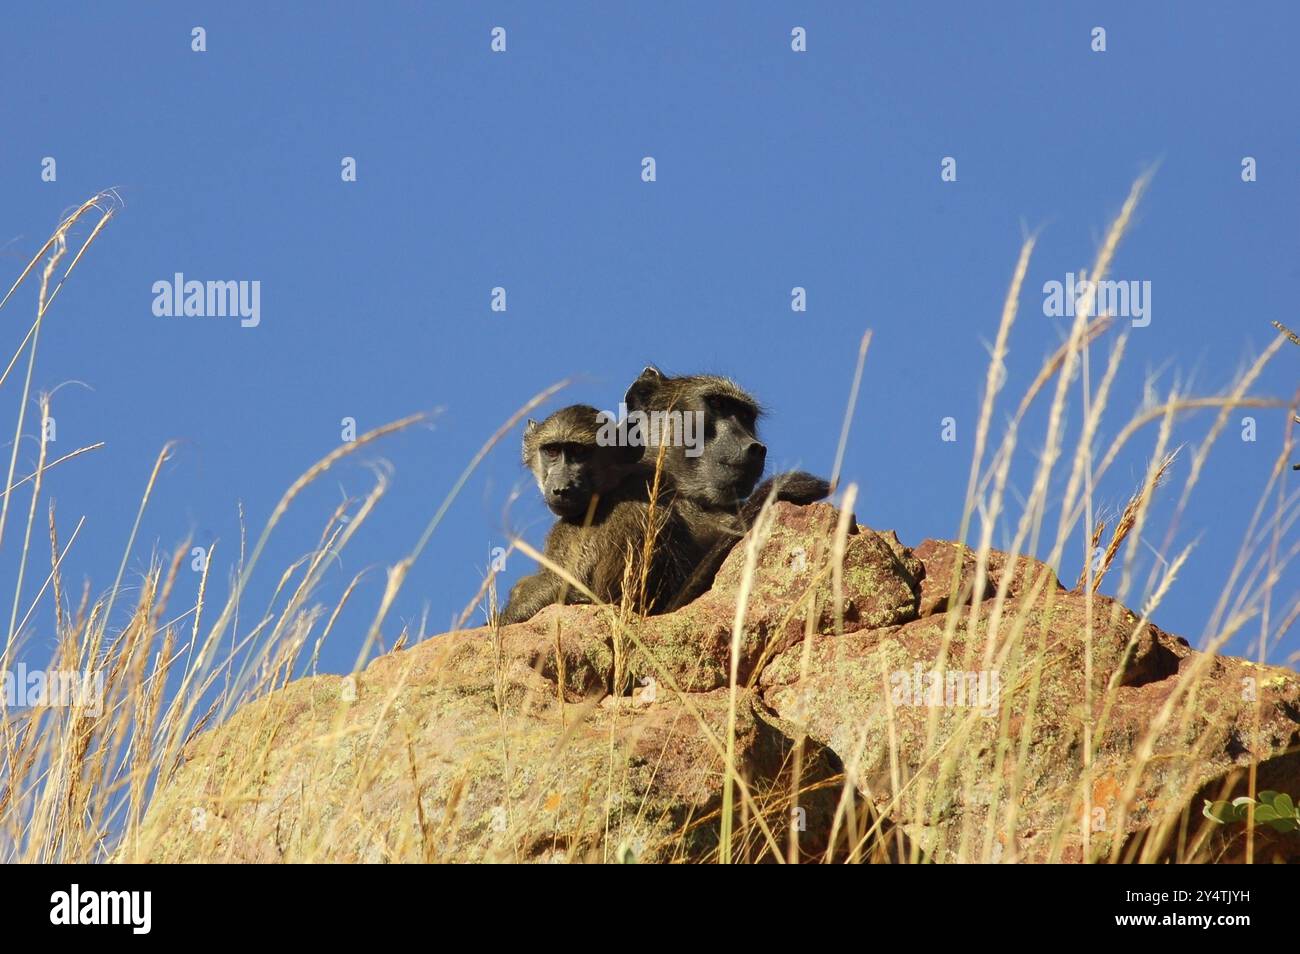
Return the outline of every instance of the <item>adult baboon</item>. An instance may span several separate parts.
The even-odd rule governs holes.
[[[826,480],[800,471],[774,476],[755,489],[764,467],[766,448],[757,438],[757,423],[762,411],[756,400],[732,380],[712,375],[668,376],[648,365],[628,390],[625,399],[629,421],[640,426],[647,446],[646,461],[662,456],[663,468],[675,486],[674,508],[685,524],[700,562],[664,608],[673,611],[707,591],[731,547],[751,528],[768,497],[806,505],[828,496],[832,489]]]

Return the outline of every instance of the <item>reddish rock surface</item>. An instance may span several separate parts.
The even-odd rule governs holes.
[[[760,549],[739,633],[736,692],[730,689],[731,647],[749,540],[735,547],[709,594],[679,612],[621,626],[610,610],[588,606],[552,607],[522,625],[447,634],[375,660],[353,680],[324,675],[291,683],[195,739],[179,772],[161,784],[139,838],[122,857],[154,861],[716,860],[720,851],[728,726],[734,726],[730,855],[738,860],[882,858],[946,861],[1243,860],[1245,829],[1208,822],[1202,802],[1244,794],[1253,762],[1258,787],[1300,795],[1300,676],[1290,670],[1200,653],[1109,599],[1066,591],[1042,562],[992,552],[982,575],[971,550],[933,539],[910,551],[893,535],[855,526],[844,542],[842,573],[830,570],[836,514],[832,507],[779,505]],[[1300,836],[1255,830],[1253,860],[1300,860]],[[1008,571],[1006,599],[995,596]]]

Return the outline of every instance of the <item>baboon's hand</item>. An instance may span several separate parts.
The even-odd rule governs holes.
[[[545,570],[519,580],[512,589],[506,605],[499,615],[499,624],[506,625],[526,621],[546,606],[559,600],[561,580],[552,573]]]
[[[789,472],[766,479],[748,498],[741,509],[744,528],[751,528],[768,497],[804,506],[826,498],[831,492],[831,484],[824,479],[805,472]]]

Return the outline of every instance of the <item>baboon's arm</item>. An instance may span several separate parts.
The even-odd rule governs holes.
[[[564,581],[548,570],[544,570],[521,579],[512,588],[506,605],[500,614],[499,622],[504,625],[526,621],[546,606],[559,601]]]
[[[664,611],[671,612],[688,604],[709,590],[719,570],[736,542],[753,526],[768,498],[803,505],[811,504],[827,497],[832,490],[828,481],[805,472],[788,472],[768,479],[760,484],[740,508],[740,532],[735,534],[723,533],[713,544],[678,591],[669,602]]]
[[[731,549],[740,538],[739,536],[728,536],[717,541],[696,566],[684,583],[661,612],[672,612],[692,602],[710,589],[717,574]]]
[[[755,489],[742,506],[741,512],[742,524],[746,530],[752,527],[768,498],[774,494],[775,500],[807,505],[822,500],[831,494],[831,486],[827,480],[805,472],[788,472],[767,479]]]

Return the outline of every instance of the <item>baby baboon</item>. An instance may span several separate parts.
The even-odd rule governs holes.
[[[692,566],[691,540],[672,507],[671,492],[664,487],[652,506],[653,472],[640,464],[644,447],[628,445],[612,420],[591,406],[575,405],[557,411],[540,424],[529,420],[523,437],[523,460],[531,468],[548,507],[560,518],[547,534],[544,554],[607,603],[620,603],[626,571],[639,593],[643,568],[645,573],[644,611],[653,612],[682,585]],[[565,598],[565,602],[586,602],[586,597],[566,584],[562,577],[545,567],[515,584],[499,619],[503,625],[528,620],[544,607]]]
[[[690,575],[664,609],[675,610],[707,591],[731,547],[750,529],[768,497],[806,505],[826,497],[832,491],[828,481],[800,471],[772,477],[754,489],[764,467],[766,448],[757,438],[757,421],[762,411],[755,399],[730,379],[708,375],[670,377],[649,365],[630,387],[624,399],[631,420],[634,412],[643,412],[640,421],[648,450],[646,460],[655,459],[663,445],[663,468],[675,486],[674,507],[687,529],[699,559]]]
[[[559,517],[566,519],[583,518],[594,494],[608,495],[636,470],[644,452],[643,447],[629,446],[624,442],[609,442],[603,447],[598,440],[600,429],[609,419],[595,408],[585,405],[573,405],[557,411],[540,424],[532,420],[527,421],[522,444],[523,463],[531,469],[548,508]]]

